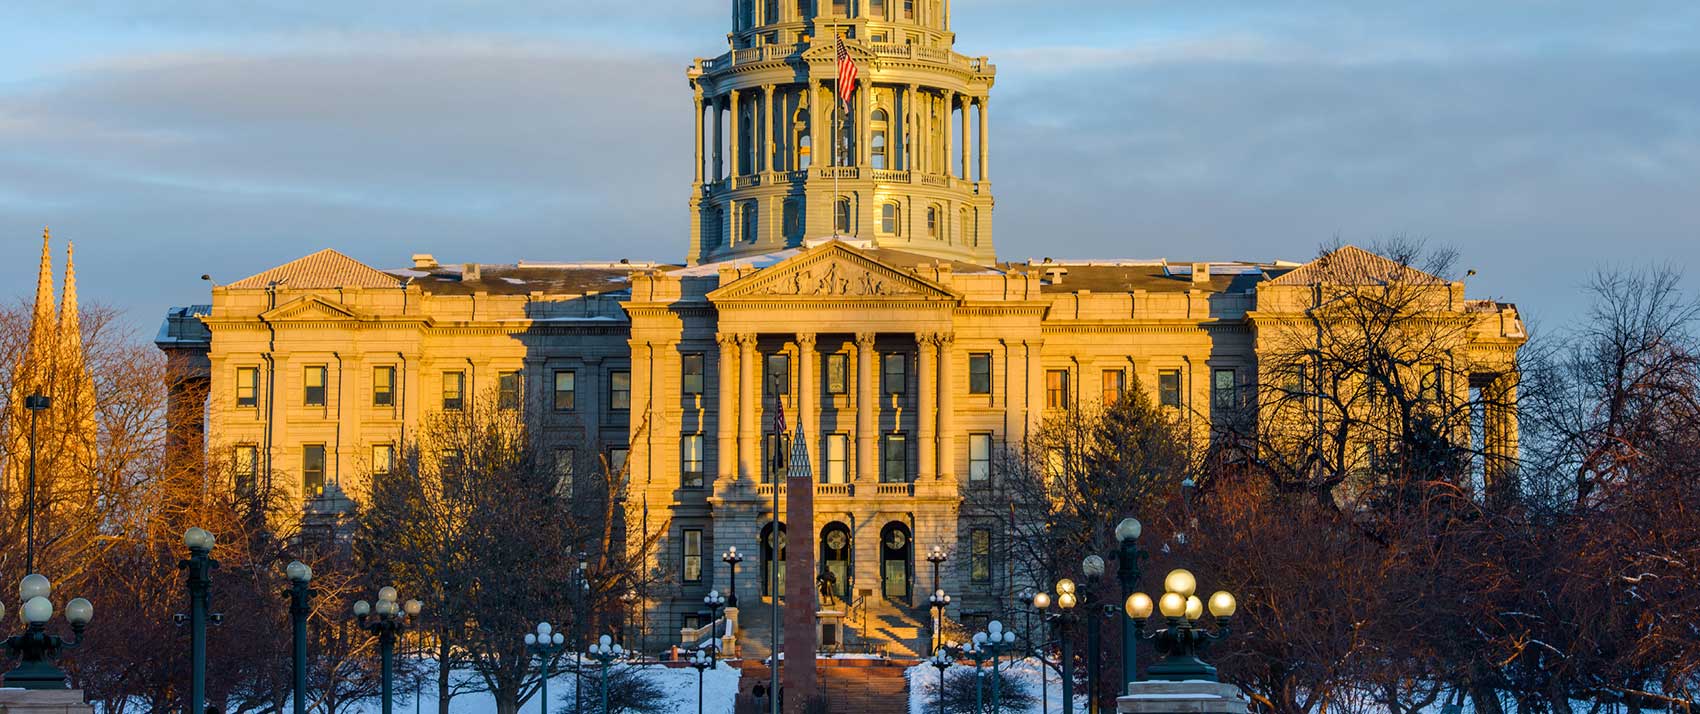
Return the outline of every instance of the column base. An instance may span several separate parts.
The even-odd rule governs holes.
[[[1166,681],[1141,681],[1128,684],[1128,694],[1117,699],[1116,710],[1119,714],[1248,714],[1249,700],[1238,687],[1226,683],[1197,681],[1170,682]]]

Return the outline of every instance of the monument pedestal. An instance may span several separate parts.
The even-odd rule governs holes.
[[[56,689],[48,690],[32,690],[9,688],[0,690],[0,711],[9,714],[93,714],[93,707],[85,702],[81,690]]]
[[[816,613],[817,623],[817,640],[821,651],[828,652],[840,650],[844,645],[844,631],[842,623],[845,613],[837,610],[821,610]]]
[[[1141,681],[1130,683],[1128,695],[1117,698],[1117,714],[1247,714],[1249,700],[1236,686],[1224,683],[1201,681]]]

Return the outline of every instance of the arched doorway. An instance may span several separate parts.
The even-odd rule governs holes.
[[[835,594],[841,600],[847,600],[851,591],[852,565],[852,542],[850,530],[846,525],[840,522],[832,522],[823,528],[820,535],[820,560],[823,570],[833,576]]]
[[[770,521],[762,528],[760,536],[761,550],[761,592],[764,597],[772,595],[773,581],[772,577],[773,559],[773,550],[775,546],[774,523]],[[780,594],[785,593],[785,569],[783,565],[786,555],[786,525],[779,522],[777,540],[778,556],[780,563],[777,573],[777,587]]]
[[[909,599],[911,591],[911,559],[913,547],[911,532],[907,526],[899,522],[891,522],[881,529],[880,546],[882,592],[887,600]]]

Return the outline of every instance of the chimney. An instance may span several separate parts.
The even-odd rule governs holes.
[[[474,263],[463,264],[462,278],[462,282],[475,282],[481,280],[481,268],[480,264]]]
[[[412,255],[413,267],[417,269],[429,269],[438,267],[438,263],[432,254],[421,253]]]
[[[1193,284],[1197,285],[1210,283],[1211,278],[1211,268],[1209,263],[1193,263],[1191,279]]]

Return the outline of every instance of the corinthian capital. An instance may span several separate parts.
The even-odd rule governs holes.
[[[796,343],[801,350],[806,351],[813,351],[817,343],[817,336],[813,333],[798,333],[795,338]]]

